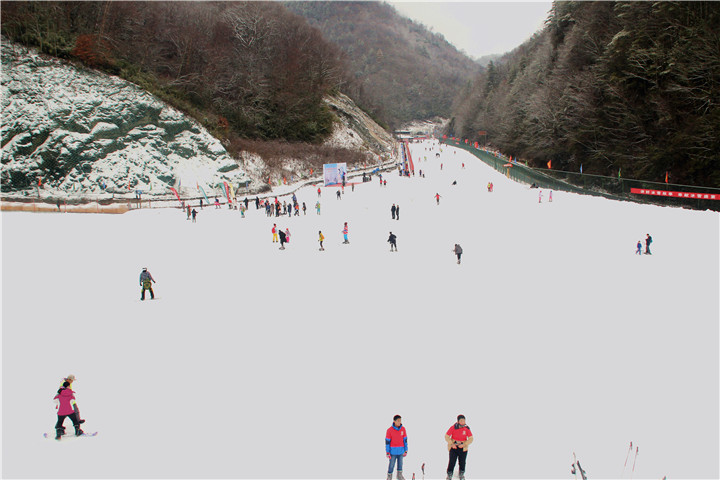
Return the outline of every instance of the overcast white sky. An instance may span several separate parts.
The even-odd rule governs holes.
[[[477,58],[490,54],[502,54],[514,49],[542,28],[552,5],[551,1],[527,2],[449,2],[431,1],[427,2],[409,1],[389,1],[401,14],[423,24],[434,31],[440,33],[451,43],[471,56]]]

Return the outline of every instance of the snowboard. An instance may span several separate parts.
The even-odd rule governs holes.
[[[96,436],[98,433],[97,431],[95,432],[85,432],[78,437],[92,437]],[[77,438],[77,436],[73,433],[67,433],[63,434],[62,438]],[[43,434],[44,438],[55,439],[55,434],[45,433]]]

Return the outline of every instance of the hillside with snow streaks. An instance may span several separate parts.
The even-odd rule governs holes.
[[[43,196],[80,195],[84,194],[133,195],[136,189],[146,194],[167,195],[170,187],[197,192],[197,184],[209,189],[221,188],[224,181],[237,185],[249,179],[245,173],[228,154],[221,143],[196,122],[133,84],[118,78],[52,58],[8,41],[2,41],[2,177],[4,194],[11,192],[21,196],[34,191],[39,180]]]

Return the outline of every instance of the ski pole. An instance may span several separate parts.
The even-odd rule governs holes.
[[[636,461],[638,455],[639,449],[640,448],[636,447],[636,452],[633,464],[632,472],[631,476],[631,480],[634,474],[635,467]]]
[[[624,476],[625,469],[627,465],[627,462],[629,458],[629,454],[631,453],[632,449],[632,440],[630,443],[629,449],[627,453],[625,463],[623,468],[623,472],[621,476],[621,479],[623,475]]]

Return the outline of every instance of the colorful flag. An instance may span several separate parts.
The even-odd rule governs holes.
[[[668,172],[666,171],[665,179],[665,183],[668,184]]]
[[[547,164],[548,169],[551,169],[551,160],[549,160]]]
[[[621,178],[621,167],[618,172],[618,178]]]
[[[581,175],[583,172],[583,166],[581,163],[580,170]]]

